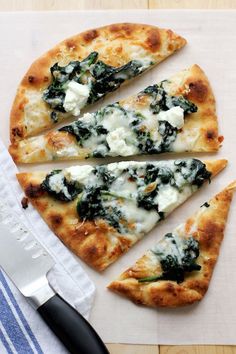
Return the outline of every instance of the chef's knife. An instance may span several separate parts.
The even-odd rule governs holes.
[[[98,335],[88,322],[72,307],[51,289],[46,276],[49,271],[54,265],[54,261],[50,255],[18,218],[14,215],[3,201],[0,201],[0,265],[21,292],[38,312],[51,329],[71,353],[82,354],[110,354]]]

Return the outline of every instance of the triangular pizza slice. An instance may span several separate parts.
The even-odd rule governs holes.
[[[83,108],[97,101],[109,93],[116,90],[123,83],[139,75],[163,60],[186,44],[186,40],[170,30],[162,29],[149,25],[129,23],[120,23],[90,30],[67,39],[57,45],[34,62],[28,70],[19,86],[12,109],[10,131],[12,142],[38,133],[53,126],[57,123],[69,117],[78,116]]]
[[[148,87],[136,95],[107,106],[94,113],[88,113],[73,123],[56,130],[40,136],[22,140],[10,146],[10,153],[16,162],[29,163],[54,160],[83,159],[90,157],[123,156],[129,156],[141,154],[157,154],[167,152],[192,152],[205,151],[210,152],[217,151],[222,140],[218,135],[218,125],[215,110],[215,100],[209,83],[204,73],[196,64],[188,69],[180,72],[169,79]]]
[[[119,278],[111,283],[108,288],[131,299],[135,303],[153,307],[174,307],[188,305],[201,300],[205,294],[209,286],[214,267],[218,257],[221,243],[224,235],[224,230],[233,193],[236,187],[236,180],[209,201],[203,204],[198,212],[188,219],[185,223],[180,225],[170,233],[168,233],[139,259],[135,264],[119,276]]]
[[[43,172],[19,173],[17,177],[26,195],[53,231],[71,250],[89,264],[98,270],[103,270],[140,239],[146,235],[151,229],[194,193],[202,184],[224,168],[227,160],[219,160],[203,162],[197,159],[179,159],[177,160],[141,162],[130,161],[113,163],[107,165],[93,166],[86,165],[82,166],[74,166],[61,170],[54,170],[47,174]]]

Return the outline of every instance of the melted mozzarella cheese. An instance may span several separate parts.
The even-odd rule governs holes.
[[[112,131],[120,127],[128,127],[129,125],[129,120],[125,114],[124,113],[124,112],[119,109],[114,109],[106,115],[102,123],[103,123],[104,129],[105,127],[108,131]]]
[[[63,106],[64,108],[67,112],[71,112],[74,116],[76,116],[80,114],[80,110],[85,106],[89,96],[90,92],[88,85],[83,85],[78,83],[74,81],[71,81],[68,85],[66,91],[66,93]]]
[[[141,235],[148,232],[153,228],[160,218],[157,212],[155,211],[148,211],[144,209],[137,206],[135,202],[126,200],[124,204],[122,204],[121,208],[120,208],[122,212],[130,222],[134,221],[135,225],[135,230],[137,234],[141,234]]]

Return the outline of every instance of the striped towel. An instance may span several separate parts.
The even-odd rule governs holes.
[[[94,285],[90,280],[78,261],[74,258],[68,250],[50,230],[36,211],[30,205],[24,212],[20,204],[23,194],[15,176],[17,169],[2,142],[0,140],[0,200],[8,203],[7,206],[24,225],[32,231],[38,241],[41,242],[55,260],[55,265],[50,271],[47,276],[50,284],[52,288],[81,313],[84,317],[88,318],[94,297],[95,289]],[[0,268],[0,354],[8,353],[27,354],[35,353],[56,354],[66,353],[67,352],[60,342],[43,321],[35,310],[28,304],[26,300]],[[40,230],[40,237],[36,231]]]
[[[4,273],[0,271],[0,316],[1,320],[0,325],[0,353],[2,354],[6,353],[11,354],[31,354],[35,353],[39,354],[46,353],[57,353],[59,354],[67,352],[57,339],[46,326],[38,315],[24,299],[10,281],[9,281]]]

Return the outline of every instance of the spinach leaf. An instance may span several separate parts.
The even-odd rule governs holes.
[[[105,206],[103,202],[103,192],[107,190],[107,188],[104,184],[103,186],[93,186],[85,188],[77,204],[77,210],[79,217],[83,220],[105,219],[106,221],[120,233],[124,231],[124,226],[120,224],[121,219],[125,220],[124,216],[118,208],[114,206],[109,205]]]
[[[117,89],[124,81],[132,78],[142,73],[146,69],[141,62],[137,60],[133,60],[120,67],[113,67],[108,65],[101,61],[99,61],[96,63],[91,71],[91,75],[92,75],[94,79],[92,82],[90,95],[88,99],[88,103],[93,103],[108,93],[113,91]]]
[[[66,202],[74,200],[80,192],[81,192],[82,188],[81,186],[75,183],[68,182],[62,173],[62,170],[54,170],[46,176],[41,185],[43,190],[44,190],[55,198],[62,201],[66,201]],[[63,188],[57,188],[56,187],[56,191],[52,186],[56,184]],[[57,179],[55,182],[55,180],[54,176],[57,175]],[[58,192],[57,189],[59,190]]]
[[[171,234],[173,233],[167,233],[164,238],[164,246],[162,246],[161,241],[157,246],[152,252],[158,257],[161,265],[162,271],[161,275],[142,278],[138,279],[139,282],[150,282],[160,280],[171,280],[180,283],[184,281],[186,272],[199,271],[201,268],[201,266],[195,262],[199,255],[199,243],[196,239],[191,236],[185,239],[182,239],[176,235]],[[165,245],[167,243],[169,247]]]
[[[158,114],[161,111],[166,111],[172,108],[172,107],[179,106],[183,109],[185,114],[197,112],[198,109],[196,105],[182,96],[172,96],[167,93],[162,86],[162,82],[160,85],[154,85],[147,87],[143,92],[142,90],[141,94],[146,94],[152,97],[152,101],[150,105],[150,107],[154,114]]]
[[[176,140],[177,132],[177,128],[174,128],[169,122],[165,121],[159,121],[159,125],[158,130],[159,132],[162,137],[162,141],[158,148],[159,152],[164,152],[169,151],[171,144]]]
[[[210,184],[211,173],[206,169],[206,165],[201,161],[197,159],[191,159],[189,163],[189,160],[179,160],[175,161],[175,165],[179,167],[178,168],[177,171],[181,172],[181,173],[185,180],[194,185],[196,185],[199,187],[207,180],[208,180]]]
[[[83,141],[88,139],[92,134],[92,133],[91,129],[89,125],[79,120],[76,121],[67,126],[65,126],[59,129],[59,131],[64,131],[69,133],[75,136],[77,141],[78,142],[79,142],[82,147],[83,145]]]
[[[101,166],[96,166],[94,172],[98,177],[98,179],[102,178],[101,179],[106,186],[110,186],[112,183],[116,178],[108,169],[107,166],[99,165]]]

